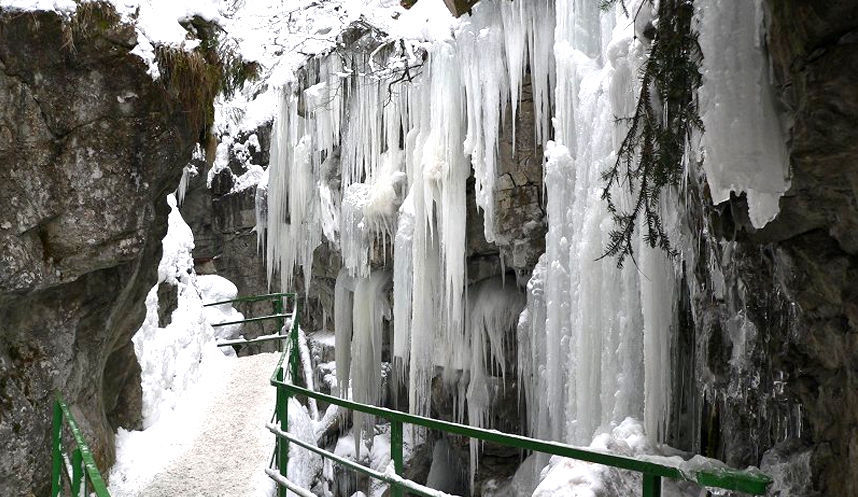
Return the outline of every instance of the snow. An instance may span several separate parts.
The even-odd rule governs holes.
[[[0,8],[12,10],[22,10],[26,11],[35,10],[53,11],[70,13],[75,11],[78,5],[75,0],[0,0]]]
[[[593,497],[605,495],[639,495],[642,487],[642,479],[639,473],[617,469],[612,467],[553,456],[548,466],[543,469],[539,483],[532,495],[536,497]],[[656,448],[649,445],[643,426],[637,421],[631,418],[626,418],[609,431],[598,435],[588,447],[593,450],[628,456],[646,457],[646,454],[657,452]],[[662,495],[666,497],[675,497],[699,494],[700,489],[692,484],[663,479]],[[654,461],[664,462],[666,458],[651,458]]]
[[[158,269],[158,282],[176,286],[177,296],[177,307],[170,316],[170,323],[164,328],[158,327],[158,283],[149,292],[146,299],[146,317],[141,327],[132,339],[136,355],[141,367],[141,379],[143,394],[143,419],[144,427],[152,426],[165,414],[174,408],[189,388],[221,365],[224,360],[223,354],[216,348],[214,331],[207,321],[196,276],[193,270],[193,234],[179,213],[175,196],[171,194],[167,197],[171,210],[168,220],[168,231],[162,243],[163,253]]]
[[[270,417],[274,407],[275,389],[266,382],[279,358],[279,354],[259,354],[229,361],[231,366],[213,377],[213,389],[195,391],[193,396],[182,400],[182,407],[175,417],[140,432],[119,431],[117,443],[117,463],[111,471],[111,494],[120,497],[144,496],[163,497],[179,495],[239,495],[251,497],[273,497],[274,486],[264,473],[274,448],[274,436],[265,429],[265,423]],[[297,454],[294,468],[290,463],[290,475],[305,484],[313,482],[300,476],[314,471],[304,455]],[[290,406],[290,422],[294,411],[295,416],[307,415],[300,406]],[[296,419],[295,429],[300,433],[301,421]]]
[[[218,275],[198,275],[197,283],[203,304],[209,304],[233,299],[237,297],[238,293],[237,287],[227,279]],[[206,320],[211,325],[228,322],[243,320],[245,316],[235,309],[232,304],[227,303],[203,308]],[[242,327],[241,323],[213,328],[217,339],[230,339],[238,337]]]
[[[270,481],[259,479],[273,449],[273,438],[263,428],[272,413],[275,390],[266,383],[279,357],[273,353],[238,359],[226,358],[215,346],[215,332],[209,323],[242,318],[229,304],[203,308],[204,303],[234,298],[237,293],[235,285],[220,276],[197,276],[193,270],[193,235],[178,211],[175,194],[166,199],[171,208],[168,220],[168,231],[162,242],[163,254],[158,269],[159,281],[147,295],[145,321],[132,340],[140,366],[143,395],[143,431],[119,430],[116,437],[117,458],[109,477],[111,495],[123,496],[219,495],[223,493],[265,496],[273,495]],[[166,327],[160,329],[158,319],[158,286],[162,283],[177,287],[177,305]]]

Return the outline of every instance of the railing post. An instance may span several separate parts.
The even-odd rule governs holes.
[[[278,315],[282,315],[284,307],[283,304],[283,296],[274,299],[274,312]],[[281,317],[276,319],[277,327],[277,334],[279,335],[283,333],[284,319]],[[277,351],[282,353],[282,345],[281,340],[277,340]]]
[[[394,464],[394,470],[396,474],[402,476],[404,470],[403,463],[403,426],[401,421],[391,420],[391,458]],[[402,488],[397,485],[392,485],[392,497],[402,497]]]
[[[661,476],[654,475],[647,473],[643,473],[643,497],[661,497]]]
[[[76,446],[72,453],[72,457],[71,466],[72,464],[71,491],[73,496],[78,497],[81,495],[81,488],[85,486],[83,483],[84,475],[83,461],[80,448]]]
[[[289,394],[278,385],[276,395],[276,406],[277,416],[279,420],[280,429],[285,432],[288,431],[288,408]],[[287,478],[289,443],[285,438],[277,437],[278,469],[281,476]],[[278,497],[287,497],[287,489],[278,485]],[[281,366],[277,371],[277,380],[281,383],[284,379],[284,371]]]
[[[62,481],[61,477],[62,461],[62,457],[61,453],[62,447],[62,433],[63,417],[62,410],[59,404],[59,399],[55,399],[53,405],[52,430],[52,464],[51,497],[58,497],[62,491]]]
[[[292,321],[290,341],[291,341],[291,348],[289,356],[289,363],[291,375],[291,383],[298,385],[298,374],[299,354],[298,350],[299,344],[298,334],[299,332],[300,322],[298,317],[300,305],[297,295],[296,297]]]

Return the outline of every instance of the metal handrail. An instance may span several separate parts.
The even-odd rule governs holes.
[[[294,297],[297,295],[291,291],[286,293],[276,293],[238,297],[228,300],[205,304],[204,307],[240,302],[254,302],[277,299],[286,297],[287,298]]]
[[[285,313],[283,301],[287,298],[295,298],[297,294],[284,292],[241,297],[237,297],[233,299],[205,304],[204,307],[216,306],[226,304],[249,302],[259,302],[268,300],[272,301],[274,308],[274,314],[248,318],[233,321],[211,324],[212,327],[218,327],[276,319],[278,334],[283,327],[285,318],[294,319],[294,313]],[[275,340],[281,340],[287,338],[287,335],[277,336],[273,335],[264,336],[250,339],[238,339],[217,341],[217,346],[220,347],[236,345],[244,345]],[[278,343],[278,352],[281,346]]]
[[[91,491],[98,497],[110,497],[103,479],[98,469],[91,452],[83,437],[79,428],[67,405],[59,392],[56,392],[53,410],[52,441],[52,464],[51,497],[57,497],[61,495],[64,489],[63,476],[67,479],[72,496],[90,495],[87,484],[91,484]],[[65,453],[63,445],[63,428],[67,424],[75,443],[71,458]]]
[[[391,455],[394,478],[388,472],[384,474],[359,470],[392,485],[393,496],[401,496],[403,490],[424,494],[420,485],[415,482],[397,477],[403,473],[402,424],[407,423],[432,429],[505,445],[638,472],[643,475],[643,497],[661,497],[661,478],[667,478],[689,481],[703,486],[743,492],[753,495],[764,495],[772,480],[769,476],[757,470],[741,471],[726,467],[719,461],[712,460],[713,465],[694,468],[676,466],[639,458],[627,457],[606,452],[465,425],[419,416],[385,408],[364,404],[317,392],[297,386],[287,381],[283,365],[288,354],[291,378],[297,378],[297,334],[298,310],[297,305],[288,347],[281,356],[269,383],[277,389],[277,402],[275,412],[275,422],[266,426],[278,437],[274,460],[279,472],[278,479],[273,471],[268,473],[278,485],[279,495],[285,497],[287,488],[280,480],[287,481],[288,449],[289,441],[354,469],[354,463],[347,464],[329,452],[316,448],[311,448],[288,433],[288,401],[292,396],[299,395],[383,418],[391,422]]]
[[[293,314],[285,313],[276,313],[276,314],[251,318],[247,318],[240,320],[218,323],[210,325],[213,327],[218,327],[230,325],[261,321],[265,320],[274,319],[291,318]]]

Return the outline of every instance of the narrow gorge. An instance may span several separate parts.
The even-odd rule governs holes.
[[[849,496],[858,492],[858,293],[853,288],[858,256],[858,2],[679,0],[294,0],[58,1],[0,0],[0,392],[0,494],[13,496],[50,495],[51,409],[55,390],[64,395],[106,476],[127,433],[143,432],[206,381],[216,336],[200,306],[219,291],[212,274],[231,280],[240,296],[293,291],[299,294],[308,356],[301,373],[318,391],[428,417],[643,458],[703,455],[739,469],[755,467],[772,478],[771,496]],[[639,495],[642,479],[633,473],[418,429],[407,434],[406,478],[454,495]],[[382,420],[305,402],[299,409],[320,447],[385,472],[392,427]],[[307,457],[294,481],[320,496],[384,495],[387,488]],[[187,362],[155,358],[144,337],[173,331],[184,319],[193,324],[165,353],[187,354]],[[664,495],[708,495],[696,485],[665,480]],[[247,339],[267,333],[264,323],[247,323],[239,333]],[[235,305],[245,317],[270,312],[267,304]],[[238,356],[274,350],[273,345],[238,347]],[[167,225],[194,238],[176,242]],[[170,408],[151,404],[170,397]]]

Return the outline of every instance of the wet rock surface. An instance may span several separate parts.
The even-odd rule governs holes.
[[[129,52],[135,43],[134,27],[118,25],[108,11],[66,21],[54,13],[0,13],[0,178],[4,190],[0,198],[0,366],[0,495],[47,495],[49,485],[51,408],[54,390],[61,391],[90,443],[99,466],[106,468],[113,460],[113,433],[118,426],[137,427],[140,416],[139,370],[130,340],[143,319],[145,295],[157,279],[156,269],[161,250],[160,241],[166,231],[166,195],[176,187],[182,169],[201,130],[190,127],[185,109],[147,75],[143,60]]]
[[[694,434],[688,448],[717,457],[736,467],[762,464],[774,472],[782,491],[792,490],[797,495],[850,495],[858,485],[858,386],[854,372],[858,363],[858,294],[853,287],[858,271],[858,187],[858,83],[858,9],[849,1],[811,3],[791,1],[767,1],[770,15],[767,44],[789,134],[791,187],[780,202],[780,215],[762,230],[753,230],[747,220],[747,206],[743,195],[721,205],[692,212],[705,241],[696,256],[696,268],[687,267],[690,325],[680,343],[698,343],[683,368],[695,372],[695,382],[679,390],[698,393],[676,401],[677,418],[696,421],[683,427]],[[811,479],[803,483],[790,480],[798,475]],[[696,394],[698,404],[687,399]]]

